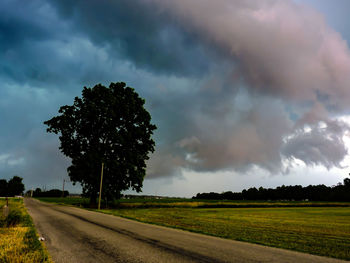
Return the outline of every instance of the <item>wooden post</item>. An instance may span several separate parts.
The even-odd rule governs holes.
[[[104,163],[102,161],[101,174],[100,188],[99,195],[98,206],[98,210],[100,210],[101,196],[102,190],[103,174]]]
[[[6,203],[3,208],[3,216],[6,217],[7,217],[9,213],[8,198],[7,196],[6,199]]]

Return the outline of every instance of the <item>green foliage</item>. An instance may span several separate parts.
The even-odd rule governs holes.
[[[0,179],[0,197],[3,197],[8,196],[8,185],[6,180],[4,179]]]
[[[1,179],[0,182],[0,196],[9,196],[22,195],[24,191],[25,188],[23,183],[22,182],[23,178],[22,178],[18,176],[13,176],[8,182],[4,179]]]
[[[22,226],[26,227],[33,226],[32,220],[31,219],[29,215],[23,206],[23,200],[20,198],[9,198],[9,212],[7,216],[8,217],[3,216],[2,213],[2,209],[6,202],[5,199],[0,199],[0,227],[7,227]]]
[[[89,200],[86,198],[77,198],[73,197],[61,198],[43,197],[38,197],[40,198],[35,198],[41,201],[52,203],[60,204],[71,205],[82,207],[87,207],[89,203]]]
[[[6,218],[6,224],[8,227],[12,227],[17,225],[22,222],[22,215],[21,211],[20,211],[16,209],[11,209],[9,212],[8,216]]]
[[[258,189],[254,187],[250,188],[247,190],[245,189],[241,192],[236,192],[234,193],[231,191],[220,193],[211,192],[209,193],[199,193],[195,196],[191,198],[195,199],[228,200],[294,200],[325,201],[333,201],[350,202],[350,178],[345,178],[343,184],[339,183],[335,186],[315,185],[310,185],[306,187],[302,187],[301,185],[289,186],[282,185],[274,189],[270,188],[266,189],[262,187]]]
[[[24,184],[22,182],[23,178],[22,178],[18,176],[13,176],[8,182],[9,196],[22,195],[25,189]]]
[[[141,191],[146,169],[146,162],[149,153],[154,151],[154,141],[150,138],[157,126],[151,124],[151,116],[144,108],[145,101],[130,87],[126,87],[125,83],[111,83],[108,88],[99,84],[91,88],[83,87],[82,98],[76,97],[72,106],[62,106],[59,111],[59,115],[43,123],[48,126],[47,131],[60,134],[59,138],[61,143],[60,149],[64,154],[72,159],[72,165],[67,169],[72,182],[80,182],[85,193],[94,201],[99,190],[101,163],[105,163],[104,170],[103,195],[109,199],[120,197],[120,191],[131,188],[137,191]]]
[[[27,246],[28,250],[39,250],[41,248],[41,244],[37,236],[35,228],[30,228],[26,233],[24,237],[24,242]]]
[[[69,194],[69,192],[67,191],[62,192],[62,190],[56,189],[52,189],[47,191],[43,191],[39,188],[35,188],[37,189],[33,192],[33,197],[62,197],[63,194],[63,197],[67,197]]]

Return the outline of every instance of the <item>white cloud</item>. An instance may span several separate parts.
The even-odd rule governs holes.
[[[20,166],[25,164],[25,158],[23,157],[19,157],[12,155],[14,154],[10,154],[6,153],[8,154],[1,154],[0,157],[0,164],[3,166]]]

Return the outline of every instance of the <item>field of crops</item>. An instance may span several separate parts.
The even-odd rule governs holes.
[[[103,212],[138,220],[144,222],[162,225],[237,240],[300,251],[315,254],[350,260],[350,208],[336,207],[337,208],[311,207],[301,207],[299,208],[194,208],[159,208],[135,209],[103,210]]]
[[[23,199],[9,198],[9,214],[5,217],[2,209],[5,204],[5,199],[0,199],[0,262],[5,262],[12,263],[19,262],[23,263],[42,262],[51,262],[46,250],[39,241],[32,221],[23,204]]]
[[[287,201],[254,201],[244,200],[232,201],[228,200],[224,201],[208,200],[202,200],[179,198],[149,199],[139,198],[135,198],[131,199],[121,199],[109,204],[109,208],[185,208],[253,208],[276,207],[350,207],[350,202],[327,202],[319,201],[321,202]],[[79,206],[84,207],[89,207],[89,199],[85,198],[69,197],[64,198],[40,197],[39,200],[49,202]],[[101,207],[105,207],[103,200]]]
[[[350,203],[343,203],[317,202],[312,203],[306,202],[235,202],[195,201],[183,199],[158,199],[152,200],[148,199],[136,200],[130,199],[120,201],[117,209],[104,209],[102,212],[132,219],[144,222],[187,230],[230,239],[295,250],[308,253],[350,260]],[[88,200],[64,198],[66,199],[46,199],[46,201],[74,204],[80,204]]]

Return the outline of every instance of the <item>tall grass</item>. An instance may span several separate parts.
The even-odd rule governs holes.
[[[0,262],[13,263],[25,263],[48,262],[52,262],[49,257],[45,247],[40,242],[32,221],[23,204],[23,200],[21,199],[9,198],[9,213],[7,217],[4,217],[1,208],[0,219],[1,224],[0,229]],[[5,199],[0,199],[0,208],[4,206],[5,202]]]

